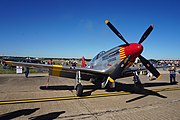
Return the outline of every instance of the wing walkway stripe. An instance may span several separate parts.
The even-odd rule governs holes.
[[[76,99],[86,99],[91,98],[106,97],[113,96],[126,95],[133,94],[133,93],[121,91],[121,92],[106,93],[100,94],[96,94],[89,96],[85,96],[81,97],[75,96],[59,97],[49,98],[44,98],[32,99],[28,99],[12,100],[0,101],[0,105],[13,104],[28,103],[42,102],[55,101],[71,100]],[[155,92],[169,91],[180,90],[180,87],[175,87],[174,88],[170,88],[156,89],[151,90]]]

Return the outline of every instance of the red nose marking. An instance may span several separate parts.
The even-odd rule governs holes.
[[[125,52],[126,56],[131,55],[131,60],[135,60],[142,52],[143,50],[143,46],[140,44],[135,43],[131,43],[131,44],[125,47]]]

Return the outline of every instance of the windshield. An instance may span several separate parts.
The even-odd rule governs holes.
[[[105,52],[106,51],[102,51],[96,55],[92,60],[92,62],[101,57]]]

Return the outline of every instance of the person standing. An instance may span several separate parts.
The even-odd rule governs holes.
[[[149,70],[147,74],[147,75],[150,81],[151,79],[152,81],[153,75]]]
[[[28,78],[29,72],[29,68],[27,67],[25,67],[25,77]]]
[[[172,65],[169,69],[170,75],[170,83],[172,84],[177,83],[176,78],[176,67],[173,63]]]
[[[49,65],[52,65],[53,63],[52,59],[51,58],[48,62]]]

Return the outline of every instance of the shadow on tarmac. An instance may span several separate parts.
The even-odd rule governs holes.
[[[42,115],[29,118],[31,120],[52,120],[58,118],[59,116],[60,115],[66,112],[64,111],[60,111],[62,112],[54,112]]]
[[[158,93],[151,90],[145,89],[144,89],[140,91],[135,88],[134,84],[125,84],[117,82],[116,83],[115,88],[113,89],[106,89],[107,92],[121,92],[119,91],[129,92],[131,93],[143,95],[144,96],[139,97],[135,99],[129,100],[126,102],[131,102],[138,99],[145,97],[149,95],[152,95],[157,96],[163,98],[168,98],[165,96],[161,95]],[[74,86],[62,85],[58,85],[60,86],[47,86],[49,87],[44,86],[40,86],[40,89],[43,90],[70,90],[70,91],[74,90]],[[85,90],[89,90],[90,91],[85,91],[83,94],[83,96],[89,96],[95,91],[99,89],[103,89],[101,88],[100,88],[94,85],[83,85],[83,89]],[[164,86],[172,85],[172,84],[165,82],[158,82],[153,83],[144,83],[143,86],[146,87]]]
[[[144,83],[143,86],[145,87],[149,87],[162,86],[172,85],[172,83],[164,82],[160,82],[162,83]]]
[[[0,116],[0,120],[7,120],[14,119],[23,115],[29,115],[40,109],[41,108],[35,108],[33,109],[25,109],[19,110],[12,112],[1,115]]]
[[[19,110],[12,112],[1,115],[0,116],[0,120],[9,120],[14,119],[23,115],[29,115],[35,112],[41,108],[35,108],[33,109],[25,109]],[[60,111],[62,112],[54,112],[38,116],[28,118],[31,120],[50,120],[58,118],[59,116],[60,115],[66,112],[64,111]]]
[[[167,98],[167,97],[160,94],[156,92],[150,90],[144,89],[144,90],[137,93],[135,94],[140,94],[143,96],[139,96],[135,98],[131,99],[127,101],[126,102],[126,103],[133,102],[133,101],[141,99],[150,95],[156,96],[162,98]]]
[[[145,89],[141,90],[137,90],[134,85],[135,84],[124,84],[118,83],[117,82],[116,87],[114,91],[123,91],[132,93],[137,94],[139,94],[143,96],[139,96],[135,98],[131,99],[125,102],[127,103],[132,102],[136,100],[141,99],[147,96],[151,95],[156,96],[162,98],[167,98],[167,97],[162,95],[157,92],[151,90]],[[142,85],[145,87],[150,87],[159,86],[172,85],[169,83],[162,82],[164,83],[146,83]]]
[[[43,90],[74,90],[74,86],[63,85],[59,85],[57,86],[40,86],[40,89]],[[97,88],[95,85],[83,85],[83,89],[86,90],[91,90]]]
[[[43,90],[70,90],[70,91],[74,90],[74,86],[60,85],[58,86],[47,86],[49,87],[45,86],[40,86],[40,89]],[[83,85],[83,89],[86,90],[90,90],[82,93],[84,94],[81,96],[90,96],[92,93],[93,92],[97,90],[98,89],[102,89],[94,85]]]
[[[48,76],[28,76],[28,78],[37,78],[46,77]]]

